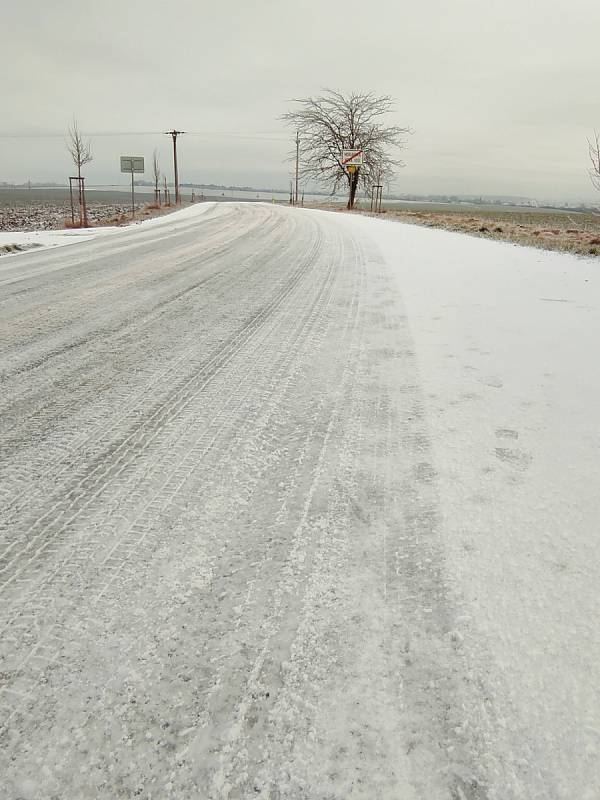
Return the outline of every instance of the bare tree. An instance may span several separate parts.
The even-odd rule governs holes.
[[[589,154],[592,166],[589,173],[592,183],[596,189],[600,191],[600,134],[595,130],[593,139],[588,139]]]
[[[391,178],[396,168],[403,166],[403,162],[394,155],[404,144],[403,136],[411,132],[409,128],[385,124],[383,117],[394,110],[393,99],[388,96],[377,96],[373,93],[352,93],[346,96],[338,92],[327,89],[320,96],[293,100],[297,108],[284,114],[282,118],[293,130],[300,132],[300,155],[301,175],[305,178],[330,187],[333,195],[342,184],[348,186],[348,210],[354,207],[357,190],[360,184],[366,189],[372,185]],[[343,150],[363,150],[363,165],[352,171],[343,165]]]
[[[85,198],[84,180],[81,174],[82,167],[93,160],[91,153],[91,141],[84,141],[78,125],[77,120],[74,118],[68,129],[68,134],[67,147],[77,171],[79,192],[80,222],[84,227],[88,227],[87,208]]]
[[[154,149],[153,154],[153,173],[155,188],[155,202],[160,206],[160,192],[159,185],[161,176],[159,160],[158,153],[156,149]]]

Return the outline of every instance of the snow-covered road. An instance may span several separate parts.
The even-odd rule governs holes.
[[[600,491],[600,379],[595,351],[600,338],[600,284],[597,263],[379,220],[259,204],[205,204],[147,224],[59,249],[5,257],[0,261],[0,797],[4,800],[74,800],[128,798],[195,800],[597,800],[600,796]]]

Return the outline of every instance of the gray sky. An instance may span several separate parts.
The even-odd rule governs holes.
[[[504,0],[500,3],[483,3],[479,0],[422,0],[418,4],[387,0],[365,3],[354,0],[220,0],[129,0],[93,2],[22,0],[2,7],[2,62],[5,67],[0,122],[0,180],[50,179],[63,182],[72,171],[64,143],[64,132],[73,114],[91,138],[95,160],[86,169],[88,183],[125,182],[118,169],[119,154],[150,156],[158,146],[162,165],[171,178],[170,139],[157,133],[174,127],[195,133],[180,138],[181,180],[285,187],[288,183],[286,130],[276,118],[288,108],[288,99],[314,94],[326,86],[343,92],[368,89],[397,99],[396,122],[414,129],[403,155],[407,167],[399,172],[395,187],[399,192],[511,194],[553,199],[598,197],[589,183],[586,139],[600,124],[600,78],[598,44],[600,5],[596,0]],[[141,135],[100,136],[113,131],[137,132]]]

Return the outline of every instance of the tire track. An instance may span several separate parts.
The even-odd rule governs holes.
[[[281,222],[293,217],[299,223],[258,237],[253,270],[233,267],[218,286],[228,309],[212,311],[214,327],[200,344],[184,337],[171,365],[166,350],[149,347],[144,363],[162,376],[165,386],[144,398],[150,375],[125,387],[112,430],[96,408],[71,466],[57,448],[49,454],[64,477],[44,503],[38,493],[35,509],[13,504],[6,554],[0,643],[0,764],[9,800],[19,797],[19,780],[36,777],[29,754],[34,741],[37,763],[54,765],[61,781],[52,791],[67,800],[93,793],[98,799],[145,792],[174,799],[242,800],[246,798],[443,797],[453,800],[486,800],[485,749],[478,726],[462,724],[478,715],[479,690],[463,679],[468,669],[452,635],[455,611],[444,581],[443,554],[436,527],[435,476],[410,332],[385,267],[374,250],[328,218],[278,210]],[[198,320],[194,301],[185,294],[171,306],[189,324]],[[169,336],[184,334],[185,323],[171,327]],[[88,776],[75,769],[89,764],[95,758]],[[296,243],[283,246],[291,229]],[[129,341],[132,354],[144,347]]]
[[[242,665],[232,656],[224,660],[222,669],[216,673],[211,687],[206,689],[208,696],[193,743],[189,747],[194,763],[201,765],[216,762],[208,753],[217,749],[218,758],[216,768],[201,771],[199,789],[209,798],[243,797],[249,792],[257,791],[256,780],[246,784],[245,776],[253,773],[256,763],[248,761],[248,719],[254,716],[264,697],[278,685],[277,673],[282,659],[290,649],[295,633],[306,582],[310,577],[315,557],[315,539],[321,525],[314,525],[314,505],[317,493],[321,493],[324,473],[329,467],[332,432],[337,425],[341,401],[348,389],[353,373],[352,359],[346,355],[340,367],[341,374],[333,379],[335,387],[334,398],[331,402],[321,401],[313,413],[312,421],[293,474],[280,501],[273,528],[284,530],[292,523],[295,527],[286,542],[276,574],[280,576],[274,588],[262,580],[251,584],[234,623],[234,630],[239,630],[244,615],[251,606],[266,607],[269,611],[257,621],[252,650],[254,657]],[[360,281],[347,310],[343,331],[339,335],[338,345],[342,353],[351,353],[360,318]],[[298,518],[294,523],[289,516],[291,499],[298,491],[302,492]],[[221,718],[221,710],[231,694],[235,699],[234,707],[228,712],[229,722]],[[312,455],[309,483],[305,484],[307,473],[306,458],[311,449],[317,450]],[[258,565],[259,572],[266,568],[271,555],[268,551]],[[360,261],[354,253],[352,271],[360,271]],[[267,605],[262,594],[267,592],[269,598]]]
[[[197,342],[192,339],[192,344],[179,356],[170,362],[166,369],[157,375],[153,373],[151,384],[143,385],[140,390],[132,395],[125,393],[118,399],[119,407],[123,412],[109,418],[110,422],[102,422],[99,427],[93,426],[84,438],[80,438],[75,448],[65,453],[63,442],[60,450],[62,457],[58,461],[48,466],[45,473],[38,474],[38,481],[52,471],[54,481],[67,471],[73,471],[72,459],[75,453],[92,440],[100,438],[115,428],[137,408],[145,406],[148,390],[152,386],[155,392],[157,383],[172,384],[180,371],[183,362],[191,360],[197,349]],[[216,288],[224,297],[237,281],[237,275],[230,269],[226,275],[222,273],[215,275]],[[19,498],[26,498],[29,504],[32,496],[26,497],[30,486],[29,480],[27,480],[21,494],[6,500],[4,508],[5,513],[12,509]],[[247,271],[247,279],[251,278],[265,265],[258,256]],[[40,430],[40,435],[44,436],[48,423],[42,417],[38,423]],[[133,328],[133,332],[140,340],[141,344],[136,347],[141,349],[147,346],[142,339],[141,330]],[[31,421],[23,421],[27,426],[27,442],[32,440]],[[207,282],[199,282],[192,290],[206,288]],[[0,517],[0,527],[7,526],[10,522]],[[62,412],[64,416],[70,416],[71,412],[67,406]],[[19,433],[13,432],[13,439],[20,442]],[[10,441],[5,438],[2,445],[6,448]],[[133,338],[131,325],[128,330],[129,338]],[[61,384],[55,382],[55,394]],[[214,334],[208,334],[211,339],[215,338]],[[47,454],[43,455],[47,464]],[[130,362],[135,358],[131,355]]]
[[[54,479],[58,478],[56,468],[62,464],[64,468],[58,474],[72,469],[72,460],[74,453],[94,438],[98,438],[109,432],[126,417],[128,413],[141,405],[146,405],[146,398],[150,385],[146,384],[132,397],[127,391],[129,387],[125,386],[125,391],[118,399],[119,408],[123,408],[125,413],[119,414],[108,423],[101,424],[100,428],[94,425],[88,435],[79,439],[76,447],[65,453],[62,441],[60,450],[62,457],[59,462],[47,467],[46,474],[52,469]],[[182,363],[191,358],[197,349],[197,342],[192,339],[192,344],[177,358],[170,362],[167,368],[157,375],[153,372],[152,379],[152,386],[156,392],[157,381],[161,381],[169,385],[181,370]],[[226,274],[217,279],[217,288],[223,297],[236,282],[236,275]],[[247,272],[247,279],[254,277],[260,268],[264,268],[264,263],[257,257]],[[36,423],[40,429],[40,435],[44,435],[47,428],[48,423],[43,417]],[[27,428],[27,442],[32,438],[31,422],[23,421]],[[17,499],[13,497],[5,502],[5,511],[11,508]],[[62,383],[54,381],[54,392],[48,392],[52,397]],[[142,348],[146,346],[138,329],[135,333],[139,337]],[[63,416],[70,415],[69,406],[63,410]],[[29,482],[26,483],[21,496],[28,490]],[[209,334],[210,339],[214,340],[219,331],[214,334]],[[128,337],[132,339],[132,333],[130,328]],[[6,436],[3,443],[7,447]],[[86,391],[84,386],[81,391]],[[16,432],[13,437],[17,437]]]
[[[54,296],[61,298],[58,302],[47,294],[49,286],[42,286],[37,291],[44,291],[43,300],[32,308],[31,314],[36,326],[34,336],[29,343],[34,346],[41,337],[46,349],[44,353],[1,373],[0,378],[4,380],[38,368],[67,350],[86,345],[90,336],[99,336],[107,333],[114,334],[131,324],[130,312],[138,310],[129,295],[122,293],[133,290],[139,294],[140,290],[152,289],[156,296],[156,288],[164,286],[166,292],[163,297],[152,297],[150,307],[141,309],[143,314],[158,311],[176,301],[195,286],[195,278],[190,285],[188,275],[206,266],[216,269],[221,262],[226,265],[232,251],[239,250],[242,243],[249,248],[255,247],[256,221],[252,227],[238,230],[239,220],[233,219],[226,225],[204,236],[205,250],[198,254],[196,241],[176,248],[168,255],[173,265],[166,274],[162,261],[154,258],[154,268],[145,253],[128,263],[125,271],[105,270],[105,265],[111,261],[107,256],[93,263],[98,277],[95,286],[89,287],[89,273],[77,277],[75,283],[66,279],[67,285],[52,285]],[[13,348],[22,358],[27,342],[22,333],[30,333],[30,324],[20,311],[14,319],[7,318],[6,324],[12,338],[17,340]],[[107,307],[99,303],[107,295],[115,295],[121,303],[117,311],[111,309],[111,325],[107,327]],[[73,315],[73,295],[80,285],[85,280],[85,301],[80,303],[85,309]],[[69,340],[49,350],[49,329],[52,325],[64,336],[72,336]],[[78,338],[73,339],[72,328],[78,323],[84,323],[85,329]],[[274,232],[272,219],[263,232],[265,240]],[[185,280],[180,291],[174,291],[173,278]],[[10,357],[10,349],[6,349],[6,356]],[[153,277],[153,272],[158,272],[158,277]],[[65,326],[66,314],[69,325]],[[49,308],[48,301],[54,303]]]
[[[44,514],[33,522],[27,531],[27,542],[19,558],[24,554],[33,551],[32,560],[40,556],[54,538],[65,530],[99,495],[109,477],[125,469],[141,456],[159,434],[169,419],[179,414],[208,384],[216,372],[224,367],[238,348],[262,326],[274,310],[290,293],[299,281],[314,255],[312,249],[295,270],[290,278],[273,298],[247,320],[234,332],[208,361],[204,364],[170,396],[167,402],[158,406],[137,423],[135,429],[100,457],[97,467],[92,466],[79,483]],[[10,558],[10,551],[16,546],[14,541],[0,555],[0,559],[9,556],[8,561],[0,569],[0,575],[10,574],[0,585],[0,593],[21,574],[22,569],[15,569],[15,558]],[[81,508],[69,516],[70,509],[81,500]],[[44,543],[34,550],[43,537]]]
[[[217,221],[224,216],[244,213],[239,206],[232,204],[217,204],[204,213],[173,224],[171,219],[165,217],[163,225],[157,225],[151,228],[136,230],[134,241],[129,232],[114,234],[108,239],[81,243],[74,240],[72,245],[54,250],[27,254],[3,268],[0,275],[8,273],[11,277],[0,279],[0,287],[20,283],[39,278],[43,280],[56,273],[81,272],[82,268],[94,270],[94,264],[108,256],[122,256],[125,247],[130,253],[145,249],[146,255],[151,254],[158,242],[169,243],[180,238],[187,233],[194,233],[199,221]],[[16,290],[20,294],[27,293],[34,288],[26,286]],[[39,261],[43,262],[43,266],[36,268]]]
[[[327,304],[331,295],[332,280],[334,273],[331,265],[312,304],[304,314],[302,323],[299,330],[292,329],[295,349],[286,348],[287,354],[273,379],[277,382],[297,357],[297,349],[300,344],[304,350],[311,350],[310,341],[307,337],[310,330],[314,328],[322,312],[321,307]],[[167,500],[161,499],[162,508],[158,505],[151,505],[142,513],[152,515],[146,518],[142,525],[142,518],[136,519],[130,527],[129,531],[135,539],[143,528],[142,541],[146,534],[152,517],[160,513],[170,504],[193,469],[201,461],[203,454],[198,452],[198,442],[188,453],[188,457],[192,457],[188,464],[181,462],[169,476],[163,487],[171,485]],[[112,570],[120,564],[125,563],[121,559],[130,557],[140,542],[135,542],[133,546],[128,542],[124,544],[122,538],[105,559],[101,567],[108,567]],[[22,663],[18,672],[22,672],[29,663],[39,657],[40,647],[45,648],[46,644],[38,642]],[[118,576],[120,570],[118,567],[113,573],[109,583],[102,589],[101,594],[105,593],[107,589]],[[61,640],[56,633],[56,628],[52,627],[49,636],[50,640],[56,643]],[[22,693],[23,698],[29,697],[34,688],[30,684],[28,692]],[[226,420],[221,426],[231,425],[231,420]],[[55,649],[52,660],[56,661],[57,653]],[[263,429],[268,421],[267,417],[263,422]],[[15,708],[13,716],[18,712]],[[53,649],[48,645],[49,651]]]

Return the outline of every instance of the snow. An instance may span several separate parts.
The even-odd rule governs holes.
[[[7,246],[14,245],[28,249],[33,247],[38,248],[45,248],[68,244],[72,244],[75,241],[86,241],[92,238],[97,234],[91,229],[83,229],[76,231],[65,230],[23,231],[0,231],[0,251]]]
[[[55,230],[25,231],[0,231],[0,256],[15,256],[21,253],[2,251],[8,246],[17,246],[25,252],[30,249],[43,249],[88,241],[112,235],[125,233],[129,231],[152,230],[158,226],[165,230],[176,230],[178,223],[191,218],[195,219],[200,215],[214,209],[216,203],[204,203],[200,205],[188,206],[166,215],[138,221],[132,221],[128,226],[103,226],[90,228]]]
[[[446,556],[458,606],[470,625],[471,649],[490,664],[489,682],[496,716],[504,720],[496,745],[505,761],[524,762],[507,797],[599,798],[600,794],[600,585],[599,491],[600,431],[600,373],[594,353],[600,340],[600,264],[590,260],[394,223],[353,218],[350,225],[376,240],[401,289],[415,344],[435,458]]]
[[[600,682],[598,484],[600,381],[594,353],[600,334],[600,287],[596,262],[366,217],[255,204],[208,204],[73,242],[73,246],[2,259],[0,266],[1,424],[0,507],[0,794],[8,799],[144,797],[219,800],[246,798],[456,800],[596,800],[600,795]]]

